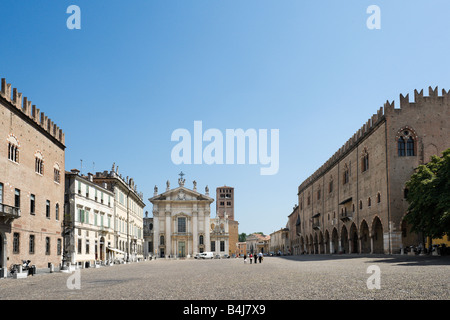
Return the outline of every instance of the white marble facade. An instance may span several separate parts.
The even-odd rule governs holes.
[[[193,189],[189,189],[184,186],[185,182],[182,172],[178,181],[178,187],[171,189],[169,180],[166,184],[166,190],[162,193],[158,194],[158,188],[155,186],[154,196],[148,200],[153,204],[153,255],[157,257],[174,258],[187,258],[195,256],[198,253],[211,251],[211,243],[210,234],[211,230],[210,211],[210,206],[214,199],[209,196],[209,190],[206,185],[205,194],[198,193],[195,180],[193,183]]]

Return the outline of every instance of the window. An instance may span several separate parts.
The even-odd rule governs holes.
[[[14,162],[18,163],[19,161],[19,144],[16,138],[12,135],[10,135],[8,139],[8,159]]]
[[[402,157],[407,156],[415,156],[417,152],[416,151],[416,145],[417,137],[413,130],[409,128],[408,128],[400,130],[397,134],[397,140],[398,156]]]
[[[220,241],[220,251],[223,252],[225,251],[225,241]]]
[[[403,156],[407,155],[405,153],[405,142],[403,138],[404,137],[400,137],[398,140],[398,156]]]
[[[414,144],[415,146],[413,137],[409,137],[407,141],[406,151],[406,155],[409,156],[413,156],[415,155]]]
[[[13,236],[13,253],[18,254],[20,251],[20,234],[18,233],[14,233]]]
[[[46,237],[45,244],[45,253],[46,255],[50,255],[50,238],[48,237]]]
[[[20,208],[20,191],[19,189],[15,189],[15,206],[16,208]]]
[[[362,208],[362,200],[360,200],[359,207],[361,210]]]
[[[332,193],[333,191],[333,181],[331,176],[329,183],[329,188],[328,189],[329,193]]]
[[[308,192],[307,201],[307,205],[310,205],[311,201],[311,198],[309,193]]]
[[[4,184],[0,183],[0,204],[3,204],[3,185]]]
[[[61,239],[57,239],[57,255],[61,255],[62,253],[62,241]]]
[[[224,206],[225,204],[225,202],[221,201],[220,204],[220,206]]]
[[[30,196],[30,214],[35,215],[35,196],[36,195],[32,194]]]
[[[368,170],[369,168],[369,155],[367,149],[368,148],[365,148],[362,155],[361,160],[361,171],[364,172]]]
[[[160,238],[160,245],[164,245],[165,239],[164,240],[164,235],[161,235]]]
[[[200,235],[199,238],[199,245],[203,245],[204,243],[204,239],[203,235]]]
[[[227,206],[231,206],[231,201],[227,201]]]
[[[50,219],[50,202],[48,199],[46,202],[46,218]]]
[[[368,201],[368,207],[372,206],[371,205],[371,199],[369,196]]]
[[[59,204],[56,204],[55,209],[55,219],[58,220],[59,220]]]
[[[377,203],[380,203],[381,201],[381,195],[379,191],[377,194]]]
[[[317,192],[317,199],[320,200],[321,196],[321,190],[319,189]],[[318,187],[320,188],[320,186]]]
[[[349,170],[347,164],[345,164],[344,168],[343,179],[343,183],[344,185],[348,183],[349,181]]]
[[[185,217],[182,217],[178,218],[178,232],[181,233],[185,233],[186,231],[186,219]]]
[[[29,252],[30,254],[34,254],[35,252],[35,235],[30,235],[29,240]]]
[[[78,251],[77,250],[78,254],[82,254],[82,239],[78,239],[78,249],[77,247]]]
[[[88,254],[90,253],[90,245],[89,240],[86,240],[85,247],[85,253]]]
[[[211,241],[211,251],[215,251],[216,250],[215,247],[215,241]]]
[[[60,183],[60,169],[58,164],[55,164],[54,169],[53,167],[54,171],[54,182],[59,183]]]
[[[42,154],[38,151],[35,155],[35,172],[42,175],[44,174],[44,162]]]

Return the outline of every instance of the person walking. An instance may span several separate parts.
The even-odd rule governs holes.
[[[257,261],[257,254],[255,253],[254,257],[253,255],[254,259],[254,262],[256,265]]]
[[[249,256],[250,264],[252,264],[252,260],[253,256],[251,252]]]
[[[258,255],[259,263],[263,262],[262,261],[262,256],[263,256],[261,251]]]
[[[248,262],[247,261],[247,257],[245,253],[244,255],[244,263]]]

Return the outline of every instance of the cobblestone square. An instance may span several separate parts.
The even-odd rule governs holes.
[[[448,300],[450,296],[450,257],[391,255],[306,255],[302,256],[266,257],[262,263],[244,263],[243,259],[183,260],[169,260],[161,259],[136,263],[80,270],[80,289],[69,289],[68,279],[75,274],[57,272],[50,274],[40,274],[23,279],[15,279],[9,278],[0,280],[0,300],[174,300],[382,300]],[[367,268],[374,265],[379,267],[380,289],[369,289],[367,283],[372,274]]]

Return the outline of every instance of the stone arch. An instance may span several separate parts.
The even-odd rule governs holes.
[[[360,251],[362,254],[366,254],[371,253],[370,236],[369,228],[367,223],[364,219],[361,223],[360,228],[360,247],[361,247]]]
[[[379,217],[375,216],[372,223],[371,231],[372,243],[373,243],[372,247],[372,251],[373,253],[382,254],[384,253],[383,232],[383,226]]]
[[[320,231],[318,237],[319,243],[318,241],[319,248],[319,252],[320,254],[324,254],[325,253],[324,244],[324,239],[322,231]]]
[[[324,253],[327,254],[331,253],[330,248],[330,238],[329,231],[327,230],[325,231],[324,242]]]
[[[344,253],[349,253],[349,240],[347,228],[344,224],[341,229],[341,252]]]
[[[319,253],[319,245],[318,236],[317,232],[315,233],[314,234],[314,253],[317,254]]]
[[[339,249],[339,241],[338,232],[336,228],[333,228],[331,241],[330,250],[331,253],[337,253]]]
[[[350,227],[349,236],[350,241],[349,248],[349,252],[352,253],[359,253],[359,240],[357,228],[354,221]]]

